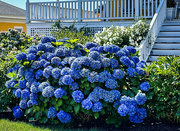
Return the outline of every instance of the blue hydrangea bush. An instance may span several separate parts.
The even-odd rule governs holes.
[[[146,73],[143,69],[147,64],[143,61],[139,61],[135,47],[129,46],[120,49],[117,45],[98,46],[97,44],[88,41],[84,46],[80,44],[73,44],[67,39],[59,44],[52,44],[57,40],[49,37],[42,37],[40,44],[31,46],[26,53],[20,53],[16,55],[16,59],[19,60],[21,64],[17,65],[14,69],[9,70],[7,76],[12,79],[6,82],[6,87],[12,89],[15,96],[19,98],[19,104],[13,110],[13,114],[15,118],[20,118],[23,113],[30,121],[37,121],[41,123],[61,124],[66,123],[73,123],[75,119],[83,121],[87,121],[93,118],[97,119],[101,117],[109,124],[113,124],[118,127],[123,121],[129,120],[134,123],[141,123],[147,115],[146,110],[143,105],[146,101],[146,97],[145,93],[151,88],[145,78]]]

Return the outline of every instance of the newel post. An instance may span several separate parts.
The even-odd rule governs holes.
[[[135,0],[135,18],[138,19],[139,19],[139,0]]]
[[[81,0],[78,0],[78,22],[81,22],[82,14],[82,4]]]
[[[26,23],[29,23],[29,17],[30,19],[29,14],[29,0],[27,0],[26,3]]]

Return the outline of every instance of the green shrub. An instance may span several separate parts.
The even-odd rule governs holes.
[[[10,31],[4,32],[0,32],[0,58],[2,58],[2,59],[7,56],[6,55],[12,51],[14,52],[11,53],[15,53],[14,51],[21,50],[25,48],[28,48],[31,44],[32,46],[32,38],[24,32],[21,33],[15,30],[11,29],[8,30]]]
[[[74,27],[75,23],[73,23],[70,27],[62,26],[60,22],[61,21],[57,21],[57,23],[56,21],[52,27],[53,28],[55,27],[59,29],[57,30],[53,30],[51,33],[57,40],[67,38],[72,39],[76,39],[80,40],[78,42],[84,45],[86,42],[91,41],[92,41],[92,36],[90,35],[88,35],[88,30],[89,32],[88,28],[83,27],[83,28],[80,29],[80,31],[76,30],[78,29]]]
[[[119,46],[120,47],[124,47],[126,44],[127,46],[129,45],[138,47],[143,39],[145,39],[147,33],[149,28],[149,26],[146,21],[147,20],[139,20],[138,22],[129,27],[119,26],[113,26],[113,25],[109,28],[104,28],[102,32],[96,33],[94,38],[93,39],[94,42],[100,45],[107,45],[114,44]]]
[[[117,127],[123,122],[129,120],[135,123],[141,123],[146,116],[146,109],[143,107],[146,100],[145,92],[150,88],[146,80],[145,73],[143,69],[145,65],[145,61],[139,61],[135,47],[129,46],[122,49],[115,45],[111,45],[100,47],[96,44],[88,41],[84,47],[73,40],[66,41],[56,48],[49,42],[55,42],[55,40],[47,37],[42,37],[41,42],[36,46],[30,46],[27,53],[20,53],[15,56],[20,63],[20,68],[14,68],[7,74],[11,79],[6,82],[6,88],[16,89],[15,96],[19,98],[19,102],[13,110],[14,117],[19,118],[23,114],[31,121],[36,121],[42,123],[60,124],[67,123],[72,123],[76,120],[84,122],[97,119],[101,116],[108,124],[113,124]],[[93,46],[99,49],[98,51],[92,51]],[[35,55],[29,55],[32,51]],[[32,59],[27,58],[26,56],[30,56]],[[143,86],[145,82],[146,86]]]
[[[180,114],[180,57],[162,57],[158,59],[160,61],[150,64],[147,68],[147,70],[149,75],[149,79],[151,87],[151,89],[148,94],[147,97],[149,99],[147,103],[150,109],[150,114],[153,115],[158,118],[164,118],[168,120],[173,121],[180,122],[180,118],[179,120]]]
[[[7,55],[9,56],[5,57],[5,60],[0,59],[0,64],[1,62],[0,67],[0,106],[1,104],[0,109],[0,111],[5,111],[8,107],[12,108],[15,104],[16,106],[17,100],[12,94],[12,91],[7,89],[5,86],[5,82],[9,79],[6,76],[7,71],[11,68],[15,66],[16,63],[17,65],[17,60],[15,59],[15,55],[11,54],[12,55]]]

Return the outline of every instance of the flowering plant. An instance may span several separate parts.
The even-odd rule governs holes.
[[[138,47],[143,39],[144,39],[148,31],[149,27],[149,25],[143,20],[139,20],[138,22],[129,27],[120,26],[122,27],[117,26],[113,26],[113,25],[109,28],[104,28],[102,32],[96,33],[94,39],[92,40],[100,45],[109,45],[114,44],[120,46],[118,47],[122,47],[126,45],[129,45]]]
[[[140,61],[136,55],[136,50],[133,46],[128,46],[124,48],[120,48],[116,45],[99,46],[96,44],[88,41],[84,46],[80,44],[71,44],[72,40],[65,39],[58,45],[55,39],[47,37],[42,37],[40,43],[36,46],[30,46],[27,53],[20,53],[16,55],[16,59],[22,63],[9,70],[7,76],[12,79],[6,82],[6,87],[12,89],[16,97],[20,98],[20,103],[13,110],[14,117],[19,118],[23,114],[32,121],[33,120],[41,122],[39,123],[44,123],[48,122],[53,124],[64,123],[72,123],[76,119],[88,121],[94,116],[95,120],[101,115],[105,117],[108,124],[114,124],[118,127],[124,119],[128,119],[132,122],[137,123],[141,123],[146,116],[146,109],[142,107],[146,100],[145,92],[149,90],[150,86],[146,81],[144,76],[147,75],[143,69],[146,64],[144,61]],[[52,43],[56,43],[56,48]]]

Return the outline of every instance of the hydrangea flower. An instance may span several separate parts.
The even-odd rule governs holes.
[[[143,105],[145,102],[147,98],[146,97],[145,93],[138,93],[135,97],[135,99],[138,105]]]
[[[80,70],[82,66],[81,67],[81,63],[79,59],[75,59],[72,63],[71,65],[71,69],[74,70]]]
[[[19,104],[19,107],[23,109],[26,109],[27,105],[26,100],[21,100]]]
[[[54,107],[50,107],[48,110],[47,117],[50,118],[55,118],[57,115],[56,109]]]
[[[102,110],[103,106],[101,102],[95,102],[97,103],[93,103],[92,110],[94,112],[98,112]]]
[[[88,57],[93,59],[94,60],[101,60],[101,58],[99,52],[95,51],[93,51],[89,53]]]
[[[30,90],[32,93],[38,93],[39,91],[38,86],[39,88],[40,83],[39,82],[35,82],[31,85]]]
[[[114,69],[113,72],[112,76],[114,77],[112,78],[119,79],[123,79],[125,75],[123,71],[120,69]]]
[[[40,79],[43,74],[43,72],[40,68],[36,73],[35,77],[37,78],[35,79]]]
[[[62,98],[62,96],[67,95],[67,93],[64,89],[60,88],[59,88],[55,90],[54,95],[56,98]]]
[[[128,114],[129,116],[133,116],[136,112],[136,107],[133,105],[129,105],[128,108],[129,109]]]
[[[56,79],[59,79],[61,75],[61,69],[57,68],[54,68],[52,71],[52,77]]]
[[[130,68],[126,69],[128,76],[133,77],[136,75],[136,70],[134,68],[128,67]]]
[[[93,104],[92,103],[89,99],[84,99],[81,103],[83,108],[88,110],[92,108]]]
[[[80,89],[79,88],[78,83],[74,82],[73,84],[72,82],[71,89],[72,90]]]
[[[38,87],[38,89],[41,93],[43,90],[44,89],[46,89],[44,88],[51,85],[47,82],[42,82]]]
[[[24,52],[17,54],[16,57],[17,60],[26,60],[27,56],[26,53],[22,53]]]
[[[118,68],[119,64],[118,60],[116,60],[112,58],[110,58],[110,64],[112,68]]]
[[[136,53],[136,49],[132,46],[127,46],[126,48],[130,53],[135,54]]]
[[[47,56],[47,60],[51,60],[52,58],[56,56],[54,53],[49,53]]]
[[[81,64],[85,66],[89,66],[91,61],[89,57],[84,56],[79,58],[81,62]]]
[[[120,100],[120,103],[123,104],[127,105],[127,106],[131,104],[131,98],[127,96],[122,96]]]
[[[34,61],[31,66],[32,69],[37,69],[41,67],[39,63],[41,62],[37,61]]]
[[[81,77],[80,72],[82,71],[80,70],[73,70],[73,72],[72,70],[70,74],[72,78],[76,80],[76,79],[80,79]]]
[[[38,99],[38,95],[35,93],[31,93],[30,95],[30,99],[33,100],[37,100]]]
[[[84,98],[84,94],[79,90],[75,90],[77,91],[73,91],[72,96],[76,103],[80,103]]]
[[[126,116],[129,110],[125,104],[121,104],[118,109],[118,113],[122,116]]]
[[[47,78],[49,78],[52,74],[53,67],[51,66],[49,66],[45,68],[43,72],[43,76]]]
[[[31,53],[27,55],[27,60],[31,61],[32,60],[36,60],[36,55],[32,53]]]
[[[129,57],[135,64],[139,62],[139,58],[136,56],[131,56],[133,57]]]
[[[38,51],[36,46],[34,45],[32,46],[30,46],[28,50],[28,54],[30,54],[31,53],[36,55]]]
[[[97,82],[98,82],[99,78],[99,76],[97,72],[93,71],[89,74],[88,79],[88,81],[92,83]]]
[[[22,114],[22,110],[18,107],[18,109],[16,105],[15,110],[13,107],[13,116],[16,118],[20,118]]]
[[[119,57],[126,56],[126,53],[122,50],[118,50],[120,51],[116,52],[116,56]]]
[[[145,68],[146,64],[146,62],[145,61],[141,61],[137,63],[136,66],[137,67]]]
[[[110,64],[111,60],[108,58],[103,58],[102,60],[101,58],[102,67],[109,67],[111,63]]]
[[[115,89],[118,85],[117,81],[116,81],[112,78],[108,79],[105,83],[105,85],[106,87],[111,89]]]
[[[150,86],[148,82],[143,82],[140,86],[140,90],[144,91],[148,91],[150,87]]]
[[[100,69],[101,67],[101,62],[100,61],[92,60],[90,63],[90,67],[93,69]]]
[[[70,68],[66,67],[61,70],[61,74],[62,76],[66,75],[70,75],[72,71]]]
[[[45,90],[44,88],[42,94],[43,96],[44,97],[52,97],[54,94],[54,88],[51,86],[47,86],[46,88],[45,86]]]
[[[19,83],[19,88],[26,88],[26,85],[27,81],[25,80],[20,80]]]
[[[131,62],[131,60],[126,56],[122,56],[120,59],[120,61],[122,64],[127,66],[128,68],[130,66]]]
[[[85,44],[85,46],[87,49],[91,49],[93,47],[97,47],[98,45],[96,43],[88,42]]]
[[[134,115],[129,117],[129,120],[134,123],[142,123],[143,121],[143,119],[140,119],[137,114]]]
[[[63,84],[68,85],[72,85],[72,84],[74,81],[70,75],[64,75],[62,79]]]
[[[58,66],[61,65],[61,59],[58,57],[53,57],[51,60],[51,64]]]
[[[99,74],[99,82],[106,82],[110,77],[111,79],[111,74],[109,72],[105,71],[104,71],[100,73]]]
[[[136,67],[135,69],[138,75],[145,75],[145,71],[140,67]]]
[[[143,119],[147,117],[146,109],[144,108],[141,108],[137,109],[137,114],[140,119]]]
[[[88,99],[92,101],[93,102],[98,102],[99,100],[99,93],[97,92],[91,92],[88,97]]]
[[[71,119],[71,115],[67,113],[65,113],[62,109],[57,115],[58,119],[63,123],[70,123]]]
[[[19,98],[21,97],[21,89],[17,89],[15,92],[15,96]]]
[[[24,100],[29,99],[30,93],[31,92],[27,89],[23,89],[21,92],[21,96],[22,100]]]
[[[84,77],[88,77],[90,74],[90,70],[88,69],[83,68],[80,73],[81,76]]]

